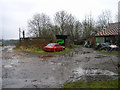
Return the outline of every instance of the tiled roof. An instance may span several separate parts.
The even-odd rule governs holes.
[[[105,36],[114,35],[118,35],[119,32],[120,34],[120,22],[118,23],[110,23],[107,28],[102,30],[95,35],[96,36]]]

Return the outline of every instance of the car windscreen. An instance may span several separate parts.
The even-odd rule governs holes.
[[[54,46],[54,44],[49,44],[46,46]]]

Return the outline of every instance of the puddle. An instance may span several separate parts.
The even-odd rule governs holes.
[[[82,68],[78,68],[72,72],[75,72],[73,73],[80,75],[78,76],[84,75],[84,70]]]
[[[87,54],[91,52],[87,51],[85,52],[85,51],[80,54]]]
[[[8,48],[8,52],[12,52],[13,48]]]
[[[14,65],[18,64],[18,59],[14,60],[10,60],[12,61],[9,63],[14,64],[16,64]]]
[[[39,55],[39,57],[43,59],[48,59],[58,57],[64,57],[66,55],[64,54],[60,55],[44,55],[40,57]]]
[[[12,52],[14,50],[12,49],[16,47],[14,46],[8,46],[4,47],[7,49],[7,52]]]
[[[107,55],[103,55],[99,54],[94,57],[96,58],[100,58],[107,57]]]
[[[51,65],[55,64],[53,63],[55,62],[50,62]]]
[[[85,70],[81,68],[76,68],[78,69],[75,69],[71,72],[73,72],[73,75],[68,78],[70,79],[66,82],[74,82],[79,80],[83,80],[87,81],[92,80],[99,80],[97,81],[101,80],[105,80],[118,79],[118,74],[115,73],[107,70],[96,69],[92,70],[93,69],[89,70]]]
[[[98,69],[94,70],[86,70],[83,72],[87,75],[118,75],[115,73],[107,70],[103,70]]]
[[[52,55],[48,56],[50,55],[46,56],[42,56],[41,58],[46,59],[52,58],[56,56],[50,56]]]
[[[118,75],[116,73],[106,70],[97,69],[91,70],[93,69],[89,70],[85,70],[81,68],[79,68],[75,70],[74,73],[80,75],[78,76],[85,75]]]
[[[11,68],[13,66],[11,65],[3,65],[4,68]]]
[[[58,63],[56,64],[61,66],[62,64],[63,63]]]

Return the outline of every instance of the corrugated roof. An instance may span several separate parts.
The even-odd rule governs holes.
[[[114,35],[118,35],[118,34],[120,31],[120,22],[118,23],[110,23],[107,28],[102,30],[95,35],[96,36],[105,36]]]

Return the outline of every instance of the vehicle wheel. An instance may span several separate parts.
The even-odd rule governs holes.
[[[54,49],[54,52],[56,52],[56,49]]]
[[[64,48],[61,50],[64,51],[66,49]]]

